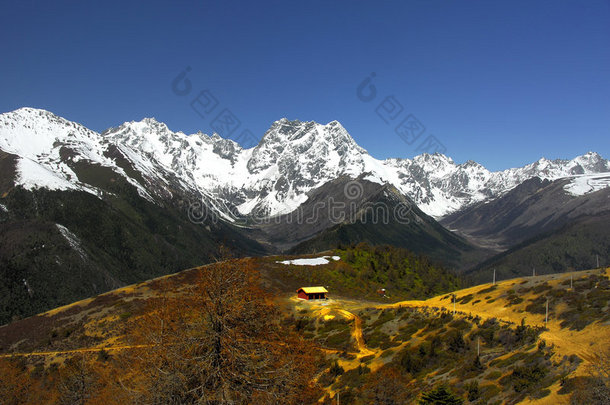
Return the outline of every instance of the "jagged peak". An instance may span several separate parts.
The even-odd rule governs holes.
[[[120,127],[124,127],[139,128],[137,127],[144,128],[150,128],[166,130],[172,132],[165,123],[161,122],[157,120],[153,117],[146,117],[138,121],[134,120],[123,123]]]
[[[479,163],[473,160],[467,160],[467,161],[460,165],[460,167],[467,168],[473,167],[478,168],[484,169],[484,166],[483,166]]]
[[[454,164],[456,164],[455,163],[452,158],[438,152],[436,152],[432,154],[428,153],[423,153],[414,157],[413,156],[413,161],[427,161],[425,162],[432,161],[439,162],[443,161],[447,163]]]
[[[279,120],[275,121],[265,133],[259,143],[259,148],[269,144],[280,142],[294,141],[303,137],[316,130],[318,134],[318,139],[331,138],[333,134],[341,133],[341,140],[361,149],[341,124],[337,121],[332,121],[325,125],[319,123],[315,121],[290,120],[286,118],[282,118]]]
[[[588,151],[588,152],[582,155],[578,156],[571,160],[574,160],[572,161],[583,160],[593,160],[597,161],[600,160],[604,160],[604,159],[601,155],[596,152],[592,151]]]

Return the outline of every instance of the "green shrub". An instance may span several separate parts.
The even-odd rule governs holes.
[[[520,392],[526,390],[532,386],[536,384],[545,377],[548,372],[546,368],[539,364],[532,365],[526,365],[515,368],[511,376],[511,380],[513,381],[513,388],[516,392]]]

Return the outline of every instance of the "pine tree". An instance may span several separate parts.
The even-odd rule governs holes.
[[[463,403],[463,400],[452,393],[444,386],[441,385],[435,389],[426,393],[424,393],[419,401],[419,405],[459,405]]]

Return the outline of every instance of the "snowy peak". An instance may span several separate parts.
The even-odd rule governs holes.
[[[29,108],[22,108],[18,110],[0,115],[0,149],[18,156],[16,183],[28,188],[44,188],[64,190],[72,189],[84,191],[100,196],[102,191],[80,180],[74,169],[75,165],[81,162],[108,167],[137,187],[142,195],[150,198],[144,189],[132,179],[106,155],[108,146],[97,132],[90,130],[79,124],[64,119],[44,110]]]
[[[76,144],[80,143],[87,144],[96,138],[96,133],[79,124],[64,119],[44,110],[26,107],[18,110],[0,115],[0,126],[3,130],[0,134],[0,148],[11,153],[30,158],[34,158],[39,155],[48,154],[55,148],[57,143],[70,144]]]
[[[248,164],[249,171],[253,173],[259,173],[282,161],[289,166],[294,167],[290,162],[307,160],[310,166],[315,165],[323,160],[327,160],[330,171],[334,171],[337,166],[346,166],[358,159],[358,155],[368,154],[365,150],[358,146],[342,125],[336,121],[323,125],[312,121],[304,122],[296,120],[292,122],[284,118],[275,122],[265,134],[260,142],[254,149]]]
[[[571,174],[589,174],[602,172],[606,172],[610,171],[610,162],[607,160],[602,158],[598,153],[594,152],[589,152],[573,159],[569,162]]]
[[[325,125],[316,122],[282,119],[274,122],[255,148],[244,149],[237,143],[214,134],[209,136],[200,132],[190,135],[170,130],[167,125],[152,118],[128,122],[100,134],[43,110],[23,108],[0,116],[0,149],[19,156],[17,183],[25,186],[84,190],[99,195],[100,190],[81,182],[73,169],[75,162],[84,161],[107,167],[124,177],[149,199],[170,197],[176,193],[186,196],[203,196],[228,219],[243,215],[277,215],[291,212],[306,201],[311,191],[342,176],[353,178],[362,177],[374,182],[391,185],[410,198],[425,212],[438,218],[478,202],[500,196],[533,176],[551,180],[610,172],[610,163],[593,151],[570,160],[550,160],[543,158],[524,167],[492,172],[473,160],[457,165],[451,158],[441,154],[423,154],[410,159],[376,160],[359,146],[339,122],[333,121]],[[587,193],[605,186],[606,182],[596,178],[583,178],[573,183],[579,185],[565,190],[573,193]],[[133,178],[127,175],[124,168],[133,175],[132,169],[139,173]]]
[[[570,160],[561,159],[549,160],[544,157],[533,163],[522,168],[512,169],[507,170],[515,172],[520,171],[524,173],[533,174],[542,178],[554,179],[574,175],[587,174],[591,174],[610,171],[610,164],[608,160],[604,159],[598,154],[594,152],[589,152],[585,154],[574,158]]]
[[[360,147],[338,121],[333,121],[325,125],[320,124],[313,121],[304,122],[297,120],[291,121],[283,117],[281,120],[274,122],[262,138],[257,148],[273,147],[283,145],[287,143],[325,144],[334,149],[341,149],[345,150],[353,148],[362,153],[366,151]]]
[[[210,136],[200,131],[194,134],[188,135],[182,132],[174,132],[170,130],[166,124],[158,121],[154,118],[145,118],[140,121],[136,121],[126,122],[117,127],[109,129],[101,133],[104,137],[118,143],[119,142],[155,155],[166,153],[174,150],[178,147],[187,147],[192,144],[199,145],[205,144],[217,149],[225,154],[237,151],[242,149],[236,142],[220,137],[217,133]]]

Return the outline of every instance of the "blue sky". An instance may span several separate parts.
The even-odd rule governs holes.
[[[5,112],[24,106],[43,108],[97,130],[152,116],[168,124],[172,130],[213,132],[214,118],[226,109],[241,123],[234,133],[222,135],[235,138],[246,129],[259,139],[272,122],[283,117],[321,122],[340,121],[357,141],[375,157],[411,157],[434,146],[425,141],[436,139],[455,161],[475,160],[494,170],[520,166],[540,158],[569,158],[593,150],[610,158],[610,1],[439,1],[427,0],[392,2],[337,1],[277,2],[194,1],[100,2],[4,2],[0,16],[0,111]],[[172,89],[172,80],[189,66],[190,93],[178,96]],[[374,72],[375,99],[364,101],[357,96],[357,87]],[[394,129],[412,115],[426,131],[416,130],[403,140]],[[213,98],[202,118],[190,105],[206,89]]]

